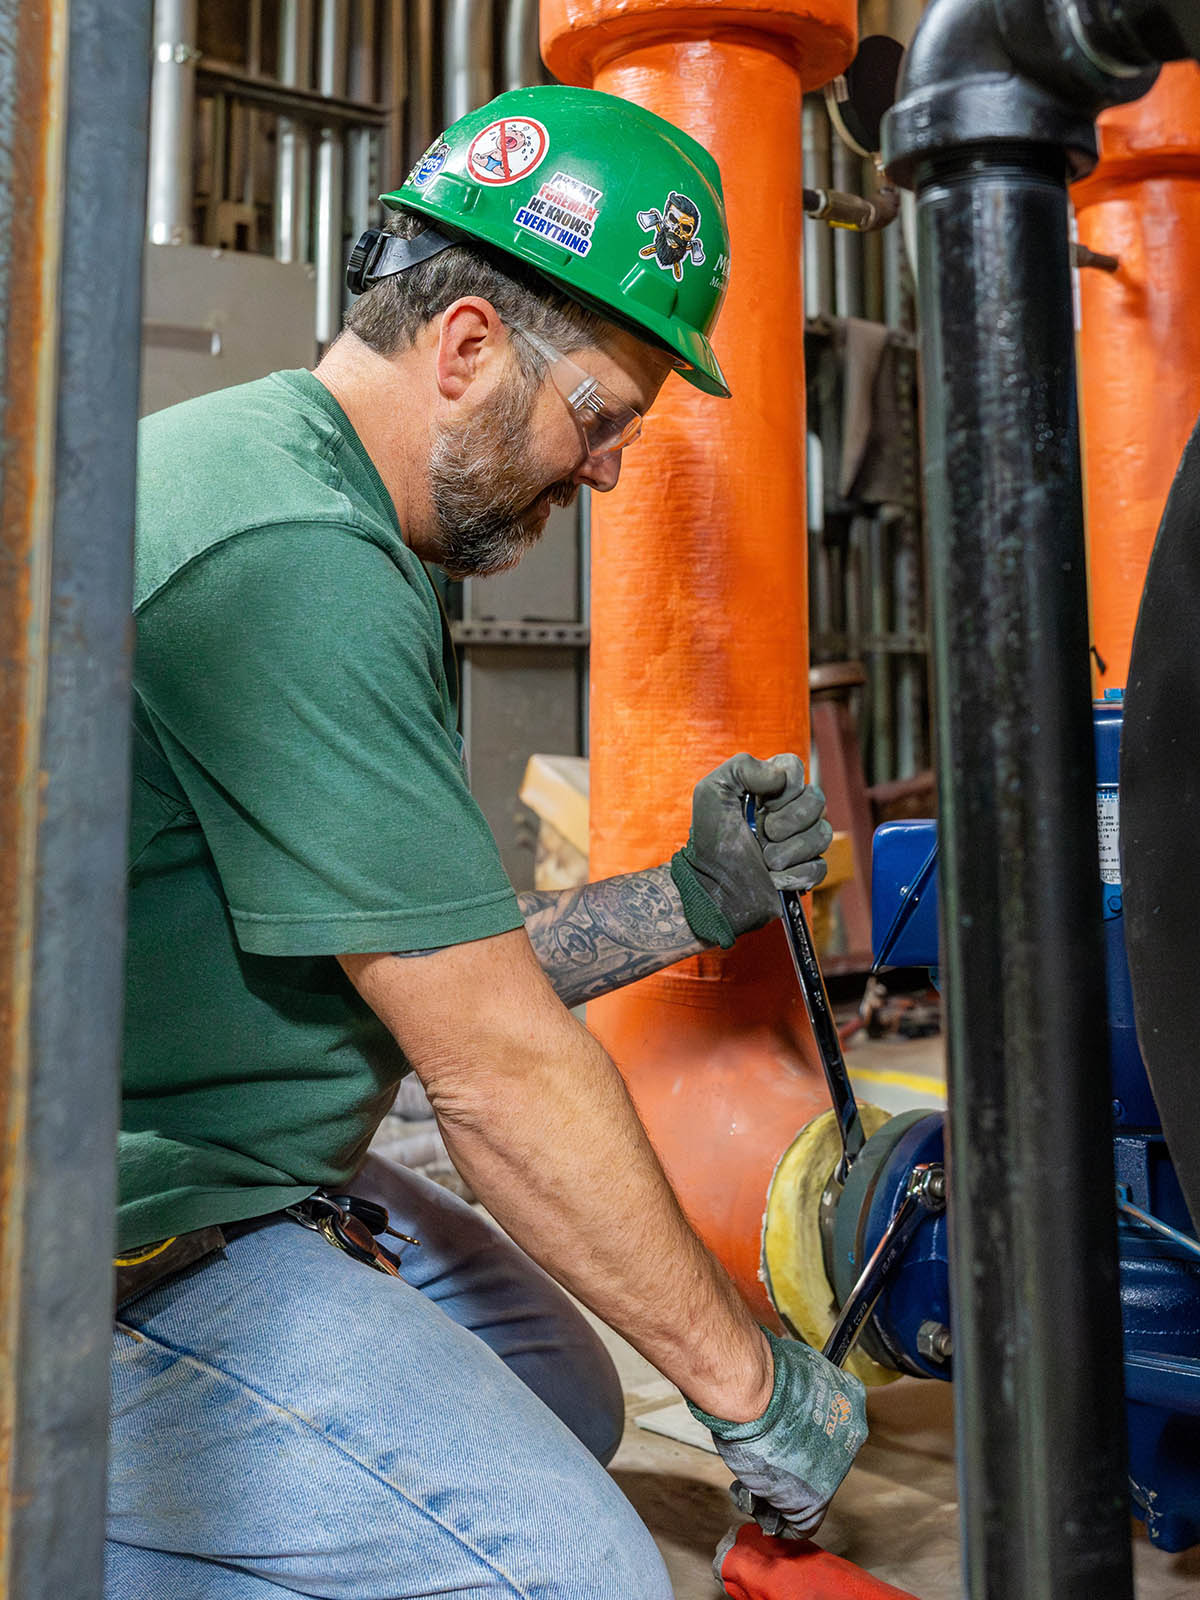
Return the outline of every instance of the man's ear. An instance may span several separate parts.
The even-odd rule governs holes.
[[[461,400],[473,384],[495,382],[501,370],[501,358],[507,343],[507,333],[495,308],[485,298],[467,297],[455,302],[440,315],[435,350],[435,376],[439,393],[449,401]]]

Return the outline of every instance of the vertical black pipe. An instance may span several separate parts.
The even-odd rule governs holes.
[[[34,855],[28,1111],[20,1224],[23,1231],[8,1593],[24,1600],[96,1600],[101,1591],[109,1359],[112,1339],[112,1249],[123,955],[129,755],[129,675],[134,473],[150,70],[150,0],[70,0],[61,265],[57,297],[58,381],[49,590],[40,737],[41,802]]]
[[[921,163],[917,180],[942,851],[943,956],[948,984],[952,1263],[959,1469],[968,1592],[972,1600],[1126,1600],[1132,1593],[1122,1407],[1122,1370],[1088,665],[1087,607],[1064,152],[1047,145],[991,145]]]

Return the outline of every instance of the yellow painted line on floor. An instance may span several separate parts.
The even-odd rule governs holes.
[[[943,1080],[922,1075],[886,1069],[856,1068],[850,1066],[850,1075],[853,1080],[870,1082],[888,1086],[907,1088],[923,1094],[930,1094],[941,1100],[946,1099],[946,1089]]]

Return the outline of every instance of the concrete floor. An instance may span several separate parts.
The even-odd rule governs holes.
[[[819,1544],[923,1600],[962,1600],[953,1437],[953,1394],[949,1384],[904,1379],[869,1394],[871,1434],[816,1539]],[[656,1539],[674,1583],[676,1600],[719,1600],[724,1591],[710,1573],[713,1550],[732,1522],[740,1521],[727,1496],[730,1475],[718,1456],[642,1430],[634,1418],[678,1399],[676,1391],[625,1342],[601,1326],[601,1332],[621,1371],[627,1402],[627,1424],[622,1446],[611,1470]],[[857,1094],[896,1112],[915,1105],[938,1105],[944,1101],[941,1040],[862,1041],[846,1051]],[[1200,1600],[1200,1549],[1172,1557],[1151,1547],[1135,1523],[1134,1548],[1137,1600]]]

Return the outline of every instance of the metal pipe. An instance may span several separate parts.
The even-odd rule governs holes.
[[[316,340],[323,345],[332,341],[340,330],[344,291],[344,218],[345,142],[340,126],[324,126],[319,130],[317,152],[315,265],[316,269]],[[344,98],[346,87],[349,13],[347,0],[319,0],[318,91],[333,98]]]
[[[831,190],[803,188],[803,202],[806,215],[815,220],[826,221],[832,226],[862,233],[871,233],[888,227],[899,213],[900,191],[889,185],[883,185],[873,198]]]
[[[918,188],[921,284],[928,451],[947,468],[929,475],[944,916],[943,965],[950,983],[950,1148],[971,1155],[952,1163],[954,1337],[962,1491],[972,1597],[1128,1598],[1130,1592],[1112,1163],[1106,1059],[1104,963],[1095,890],[1098,873],[1089,701],[1087,616],[1064,159],[1031,144],[1001,167],[944,166]]]
[[[969,0],[933,0],[907,58],[899,102],[884,123],[889,175],[916,188],[941,816],[942,946],[948,1016],[953,1313],[960,1497],[969,1600],[1129,1600],[1132,1590],[1126,1475],[1103,952],[1099,919],[1085,563],[1066,185],[1069,170],[1095,161],[1094,116],[1103,104],[1144,93],[1146,77],[1109,79],[1049,21],[1041,0],[984,8]]]
[[[1200,407],[1200,320],[1191,314],[1200,262],[1200,74],[1191,62],[1165,68],[1151,93],[1135,104],[1106,113],[1099,122],[1100,162],[1072,191],[1082,241],[1119,268],[1115,275],[1095,270],[1080,274],[1080,375],[1085,454],[1093,642],[1105,669],[1096,671],[1097,689],[1125,686],[1144,579],[1170,485]]]
[[[398,184],[406,170],[407,122],[410,95],[409,82],[409,58],[407,0],[382,0],[383,10],[379,91],[382,103],[387,106],[387,119],[379,150],[382,183],[389,188]]]
[[[406,149],[402,166],[410,165],[431,144],[441,124],[449,119],[440,114],[436,103],[434,63],[435,47],[435,21],[434,0],[408,0],[408,66],[406,116]]]
[[[252,107],[243,107],[245,150],[245,162],[241,196],[242,202],[256,217],[254,231],[257,236],[256,193],[256,164],[259,146],[258,137],[259,120],[257,111]],[[246,17],[246,68],[248,76],[259,77],[262,71],[263,0],[250,0]],[[250,248],[257,248],[256,238]]]
[[[502,49],[502,89],[509,90],[535,85],[543,81],[542,65],[538,45],[538,0],[507,0],[504,18]]]
[[[896,740],[895,777],[901,779],[912,776],[927,766],[924,744],[924,671],[922,658],[913,653],[898,657],[896,672]],[[910,636],[922,632],[926,622],[922,601],[920,577],[921,566],[916,517],[910,513],[902,513],[894,523],[892,586],[894,610],[893,626],[896,633]]]
[[[736,0],[703,12],[690,0],[542,0],[542,41],[548,68],[561,81],[591,83],[675,122],[711,151],[723,174],[731,232],[757,271],[734,276],[716,333],[717,348],[737,401],[723,406],[673,378],[662,390],[644,458],[629,452],[619,493],[593,496],[591,870],[600,877],[666,857],[686,833],[692,783],[734,747],[807,750],[807,556],[805,544],[803,303],[796,258],[802,228],[800,124],[804,90],[842,69],[852,53],[856,6],[849,0],[783,0],[767,13]],[[773,1315],[761,1275],[763,1215],[777,1163],[795,1132],[829,1106],[780,928],[771,927],[588,1006],[588,1024],[617,1060],[687,1213],[760,1315]],[[719,598],[694,629],[674,625],[669,598],[681,584]],[[672,515],[680,462],[696,492],[697,515]],[[766,300],[778,310],[778,337],[769,349],[757,333]],[[754,616],[735,657],[726,647],[731,617]],[[762,204],[762,171],[772,177],[772,203]],[[770,572],[771,604],[761,604],[764,572]]]
[[[804,296],[806,317],[814,318],[833,315],[833,237],[830,230],[803,227]],[[806,188],[816,191],[832,187],[831,126],[823,97],[810,95],[805,98],[802,115],[803,137],[803,181]]]
[[[358,127],[350,130],[347,142],[346,161],[346,214],[354,234],[374,220],[375,200],[380,188],[377,159],[378,136],[373,129]],[[349,67],[349,94],[357,100],[377,100],[376,73],[379,56],[376,37],[376,0],[355,0],[352,22]]]
[[[864,270],[862,241],[845,228],[835,228],[833,234],[834,310],[838,317],[862,317],[864,313]],[[832,139],[832,176],[834,189],[846,193],[857,193],[861,188],[862,162],[839,137]]]
[[[197,11],[196,0],[155,0],[154,8],[152,80],[147,225],[147,236],[154,244],[182,244],[192,239],[193,160],[194,118]]]
[[[492,0],[447,0],[444,24],[443,114],[446,124],[452,123],[489,99],[492,93],[492,46],[493,12]]]
[[[870,628],[875,644],[866,656],[870,702],[871,782],[885,783],[898,776],[895,760],[893,683],[895,660],[891,652],[883,647],[889,628],[892,597],[890,565],[886,558],[888,531],[883,516],[877,515],[866,524],[866,562]]]
[[[378,103],[379,97],[377,89],[378,55],[376,0],[353,0],[348,55],[347,92],[350,98],[365,102]]]
[[[309,224],[311,169],[310,133],[305,125],[280,116],[278,123],[275,210],[275,257],[283,262],[306,261],[309,255]],[[312,81],[312,0],[280,0],[278,31],[277,72],[280,83],[308,90]]]
[[[0,1592],[27,1600],[95,1600],[102,1588],[108,1373],[112,1336],[112,1278],[129,747],[129,631],[140,292],[150,111],[145,66],[153,39],[150,0],[73,0],[38,6],[0,0],[0,34],[10,45],[0,115],[0,421],[6,446],[0,457],[0,654],[0,1049],[0,1198],[6,1222],[0,1256],[0,1428]]]

